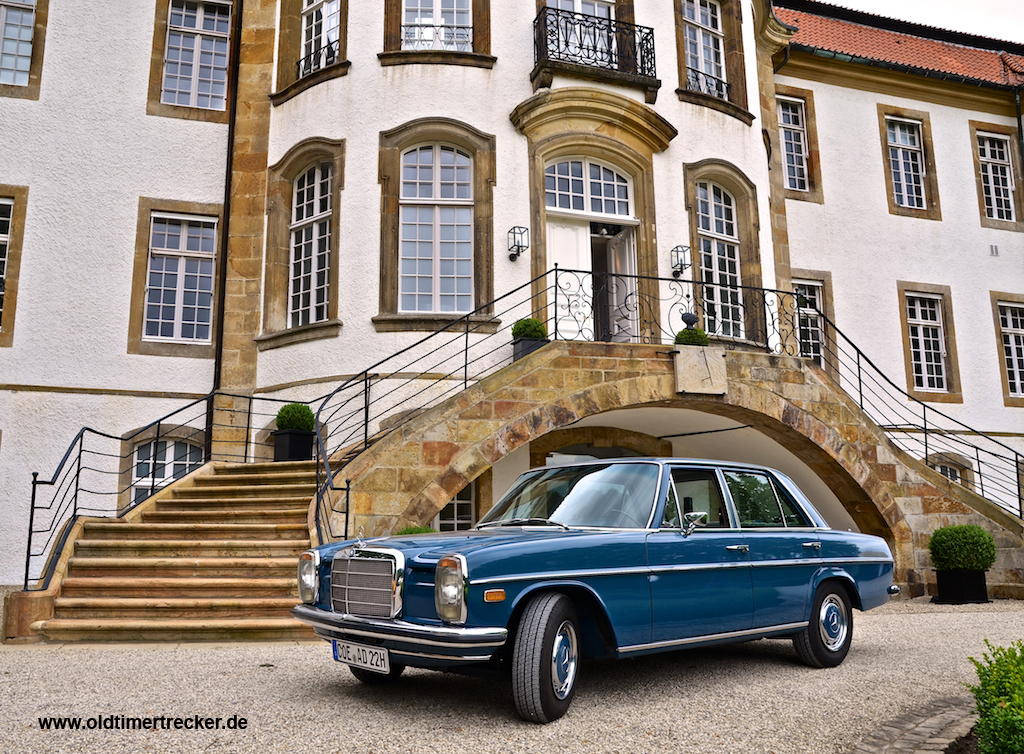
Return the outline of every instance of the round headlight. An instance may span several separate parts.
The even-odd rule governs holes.
[[[435,607],[439,618],[446,623],[463,625],[466,620],[466,601],[465,597],[467,586],[465,559],[460,555],[447,555],[438,561],[435,571]]]
[[[298,567],[298,585],[300,598],[304,603],[311,604],[317,602],[319,580],[318,575],[320,559],[317,550],[309,550],[300,555]]]

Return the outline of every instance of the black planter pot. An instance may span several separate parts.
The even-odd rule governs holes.
[[[313,456],[313,448],[315,433],[311,431],[289,429],[287,430],[276,430],[271,433],[274,437],[274,462],[311,460]]]
[[[990,601],[987,594],[986,572],[973,570],[958,569],[945,571],[936,571],[938,594],[932,598],[932,602],[938,604],[955,604],[986,603]]]
[[[513,340],[514,360],[518,360],[537,350],[545,345],[549,342],[546,338],[518,338]]]

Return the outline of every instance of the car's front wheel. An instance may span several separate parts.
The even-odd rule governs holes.
[[[362,668],[350,665],[349,668],[352,674],[361,682],[370,685],[392,683],[398,679],[404,671],[405,667],[404,665],[392,663],[390,667],[390,673],[384,674],[375,672]]]
[[[853,617],[850,600],[845,587],[837,582],[825,582],[817,588],[812,605],[809,624],[805,630],[793,637],[794,645],[798,655],[805,664],[817,668],[838,666],[845,659],[851,646],[853,631]]]
[[[514,647],[512,669],[513,695],[518,713],[525,720],[541,723],[554,721],[565,714],[574,696],[580,656],[578,621],[572,601],[565,594],[547,593],[534,598],[527,606],[519,626]]]

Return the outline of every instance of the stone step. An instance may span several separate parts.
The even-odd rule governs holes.
[[[276,510],[263,510],[247,507],[234,510],[167,510],[147,511],[142,514],[143,523],[171,523],[178,524],[201,523],[220,523],[243,524],[253,523],[274,524],[305,524],[308,512],[307,507]]]
[[[262,504],[266,499],[293,498],[303,498],[308,502],[316,493],[316,486],[312,484],[279,484],[267,485],[253,484],[255,479],[248,484],[212,488],[208,486],[195,486],[178,488],[174,491],[173,499],[243,498],[257,500]]]
[[[294,508],[307,508],[313,495],[309,496],[291,496],[269,497],[256,499],[249,497],[243,499],[230,496],[188,497],[184,498],[175,497],[158,501],[154,510],[163,511],[194,510],[209,511],[244,508],[271,511]]]
[[[210,619],[206,618],[154,620],[150,619],[80,619],[58,618],[33,623],[32,629],[54,641],[132,642],[137,641],[182,641],[311,640],[315,639],[312,628],[290,617],[242,618]]]
[[[297,470],[280,472],[275,469],[261,472],[235,473],[221,472],[211,475],[195,477],[194,482],[197,487],[204,488],[237,485],[250,486],[255,484],[278,485],[304,485],[315,486],[317,482],[316,470]]]
[[[61,591],[63,597],[111,597],[188,598],[226,598],[285,597],[294,598],[297,604],[297,580],[294,572],[287,577],[261,578],[207,577],[138,577],[126,575],[98,577],[67,577],[62,582]]]
[[[296,577],[297,562],[295,557],[85,557],[80,557],[76,555],[68,560],[68,576],[107,576],[119,575],[125,578],[138,577],[187,577],[191,576],[212,577],[253,577],[258,578],[271,577]]]
[[[296,557],[309,547],[309,540],[198,540],[144,539],[79,539],[75,545],[75,556],[88,557],[131,557],[135,556],[172,558],[177,557],[289,557]]]
[[[317,461],[305,461],[263,462],[255,463],[231,463],[217,464],[214,476],[238,474],[247,475],[257,475],[271,473],[281,473],[302,472],[316,474]]]
[[[160,620],[180,618],[204,618],[215,619],[234,618],[289,617],[291,609],[298,603],[297,597],[286,597],[204,598],[119,597],[60,597],[55,600],[55,618],[91,619],[98,618]]]
[[[163,539],[226,540],[230,539],[249,540],[303,540],[308,542],[308,530],[305,523],[283,524],[269,524],[199,523],[188,524],[160,523],[123,523],[89,522],[84,524],[83,538],[91,540],[112,539]]]

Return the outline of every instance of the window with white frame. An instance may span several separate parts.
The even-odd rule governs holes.
[[[581,19],[563,15],[558,15],[559,43],[562,49],[593,63],[601,65],[611,64],[616,58],[616,41],[611,25],[594,25],[590,19]],[[600,0],[546,0],[547,7],[569,13],[576,13],[608,21],[615,19],[615,2],[604,2]]]
[[[178,439],[180,440],[160,440],[141,443],[135,447],[134,456],[132,486],[132,502],[138,502],[147,498],[158,489],[174,481],[183,477],[202,466],[204,462],[204,449],[201,445]]]
[[[151,218],[150,244],[145,299],[144,339],[197,343],[210,343],[213,303],[213,287],[217,230],[217,220],[212,218],[154,214]]]
[[[164,64],[161,103],[215,110],[226,109],[228,60],[230,43],[231,4],[210,2],[189,2],[185,0],[171,0]]]
[[[554,209],[623,216],[631,216],[630,180],[613,169],[599,163],[586,160],[566,160],[548,166],[545,171],[545,198],[546,206]]]
[[[793,289],[797,299],[797,310],[800,350],[800,355],[811,359],[821,366],[824,340],[824,321],[822,313],[824,304],[824,287],[822,281],[804,280],[793,279]]]
[[[924,178],[925,166],[921,130],[921,123],[887,118],[886,123],[890,170],[895,204],[899,206],[920,209],[925,208],[925,199]]]
[[[399,312],[470,312],[473,308],[473,166],[471,157],[456,147],[440,144],[414,147],[403,154],[400,201]]]
[[[1024,306],[1005,303],[998,303],[1000,328],[1009,394],[1014,397],[1024,397]]]
[[[303,57],[299,65],[299,76],[304,76],[340,61],[339,41],[340,37],[340,0],[305,0],[302,15],[303,37]]]
[[[744,337],[744,324],[741,281],[739,238],[737,228],[734,197],[715,183],[700,181],[696,185],[697,218],[701,281],[706,330],[710,334],[740,338]]]
[[[471,0],[403,0],[402,50],[443,50],[463,52],[473,52],[473,33]]]
[[[442,532],[449,531],[458,531],[471,529],[475,523],[475,512],[476,506],[475,483],[470,483],[453,498],[439,513],[434,521],[434,525],[437,530]]]
[[[979,133],[977,137],[982,185],[986,216],[991,219],[1015,221],[1013,200],[1014,178],[1010,160],[1010,148],[1008,139],[1004,137]]]
[[[778,118],[785,165],[785,179],[787,188],[799,191],[809,191],[807,164],[808,154],[808,143],[806,127],[805,106],[802,100],[778,97]]]
[[[924,391],[948,391],[945,358],[946,352],[942,316],[942,302],[941,297],[907,293],[906,298],[907,320],[913,384],[916,389]]]
[[[4,0],[0,5],[0,84],[19,86],[28,86],[31,62],[33,33],[35,22],[35,0]]]
[[[291,257],[289,287],[289,327],[296,327],[327,320],[330,288],[333,210],[332,206],[333,167],[331,162],[322,162],[307,169],[294,181]]]
[[[942,475],[954,482],[961,483],[963,468],[959,466],[949,463],[941,462],[936,464],[934,468]]]
[[[547,0],[546,5],[551,8],[570,12],[574,12],[609,20],[614,18],[615,2],[604,2],[601,0]]]
[[[0,330],[4,329],[3,308],[7,269],[8,251],[10,240],[13,211],[13,201],[8,199],[0,199]]]
[[[724,48],[721,12],[719,4],[711,0],[682,0],[683,22],[687,76],[687,88],[696,91],[723,99],[728,99],[728,87],[725,81],[724,68]]]

